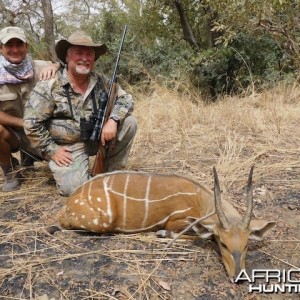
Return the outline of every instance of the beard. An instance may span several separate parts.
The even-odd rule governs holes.
[[[76,65],[76,71],[78,74],[85,75],[89,74],[91,72],[91,68],[83,65]]]

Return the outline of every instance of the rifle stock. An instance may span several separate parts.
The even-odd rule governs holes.
[[[91,170],[91,175],[94,176],[98,174],[106,172],[105,171],[105,150],[103,146],[101,145],[100,144],[102,143],[99,143],[99,147],[97,153],[95,157],[95,160]]]

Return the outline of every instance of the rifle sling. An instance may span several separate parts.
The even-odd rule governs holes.
[[[73,120],[75,120],[74,116],[73,111],[71,100],[70,94],[69,92],[69,88],[66,84],[64,87],[64,88],[68,102],[71,114]]]

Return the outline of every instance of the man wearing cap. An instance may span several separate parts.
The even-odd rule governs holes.
[[[32,61],[28,54],[28,43],[24,31],[18,27],[5,27],[0,32],[0,133],[0,163],[4,176],[4,183],[1,191],[7,192],[15,190],[19,188],[21,184],[18,171],[19,161],[11,153],[21,150],[21,161],[23,166],[33,165],[34,159],[38,157],[38,153],[30,145],[30,143],[24,132],[23,125],[23,115],[25,102],[28,98],[30,92],[40,75],[41,79],[51,78],[59,68],[59,64],[51,64],[51,62],[39,61]]]
[[[99,106],[98,100],[102,92],[109,88],[109,81],[105,76],[97,74],[92,71],[96,60],[108,50],[105,44],[95,44],[90,36],[81,30],[72,34],[67,40],[63,39],[56,44],[56,54],[61,61],[67,65],[61,71],[57,73],[55,78],[45,81],[40,81],[35,87],[25,107],[24,122],[25,131],[33,145],[39,149],[45,159],[49,160],[49,166],[53,174],[58,190],[61,195],[67,196],[90,178],[89,169],[89,157],[96,154],[98,147],[98,142],[84,141],[81,135],[80,119],[89,119],[97,110]],[[117,84],[116,102],[109,119],[102,129],[101,142],[105,144],[115,138],[115,144],[109,160],[108,171],[124,169],[137,128],[136,119],[132,116],[133,106],[132,96],[127,93]]]

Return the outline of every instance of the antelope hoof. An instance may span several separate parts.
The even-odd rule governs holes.
[[[169,231],[165,230],[160,230],[156,232],[156,236],[161,238],[165,238],[169,237],[170,233]]]
[[[171,239],[177,238],[178,234],[174,233],[173,231],[165,230],[160,230],[156,232],[156,236],[162,238],[173,238]]]

